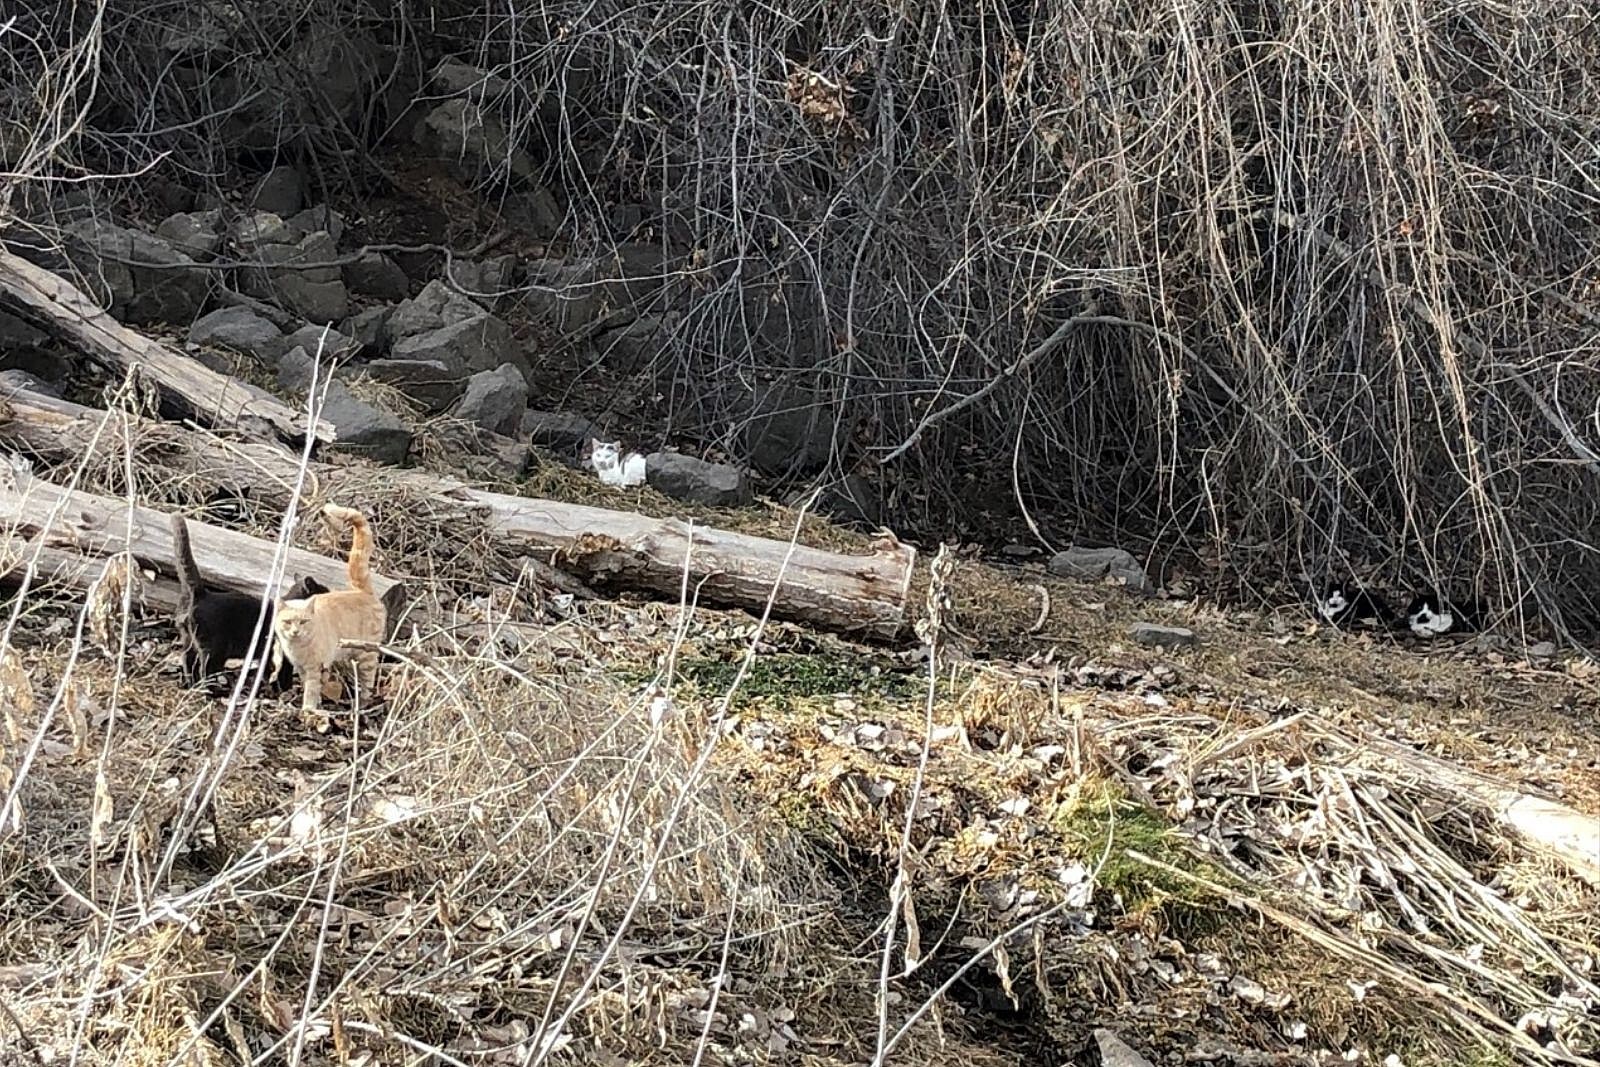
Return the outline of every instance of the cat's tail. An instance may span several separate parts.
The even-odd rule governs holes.
[[[370,565],[374,542],[368,521],[362,513],[355,509],[332,504],[324,504],[323,514],[350,527],[352,531],[352,541],[347,562],[347,572],[351,588],[373,594]]]
[[[180,593],[180,613],[186,608],[192,610],[195,598],[204,583],[193,555],[186,521],[183,516],[174,513],[170,520],[175,549],[174,555]]]

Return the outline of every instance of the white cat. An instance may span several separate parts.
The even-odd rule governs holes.
[[[601,442],[591,438],[591,452],[588,463],[595,471],[603,484],[624,488],[642,485],[646,483],[646,461],[643,455],[633,452],[622,455],[620,442]]]

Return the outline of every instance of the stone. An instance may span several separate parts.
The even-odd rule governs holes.
[[[343,217],[337,212],[325,205],[319,205],[302,210],[286,219],[286,224],[292,233],[294,241],[320,231],[328,234],[336,245],[343,237],[345,226]]]
[[[47,382],[36,375],[18,368],[0,370],[0,396],[18,391],[24,391],[60,399],[62,393],[59,384]]]
[[[298,233],[279,215],[269,212],[255,212],[238,219],[230,229],[229,236],[242,253],[252,251],[264,245],[281,244],[291,244],[305,236]]]
[[[304,202],[304,190],[300,173],[293,166],[281,165],[270,169],[256,184],[247,198],[247,203],[253,210],[270,212],[282,217],[288,217],[300,211]]]
[[[187,326],[198,316],[210,294],[214,273],[156,236],[94,219],[86,219],[66,227],[68,255],[93,295],[104,302],[115,317],[127,322],[146,325],[160,323]]]
[[[255,249],[252,257],[263,265],[248,268],[241,272],[241,288],[250,295],[277,303],[314,323],[329,323],[345,318],[349,312],[349,295],[343,283],[340,268],[336,266],[308,266],[296,268],[296,263],[325,264],[337,258],[337,249],[330,235],[319,230],[292,244],[266,243]]]
[[[393,386],[423,405],[429,415],[437,415],[449,409],[462,395],[466,387],[466,378],[463,372],[438,361],[379,358],[363,365],[360,370],[373,379]]]
[[[336,359],[344,359],[354,354],[360,346],[355,338],[349,336],[338,330],[320,325],[308,324],[289,334],[285,341],[287,347],[298,346],[313,354],[320,350],[327,356]]]
[[[491,312],[499,311],[507,304],[517,283],[518,257],[512,253],[480,261],[456,261],[451,268],[451,280],[462,293]]]
[[[387,327],[389,320],[395,309],[387,304],[363,310],[347,318],[341,325],[341,332],[355,340],[359,346],[358,353],[361,358],[368,359],[378,358],[386,352],[388,346]]]
[[[10,354],[18,349],[43,349],[49,342],[49,335],[42,330],[24,320],[4,311],[0,311],[0,351]]]
[[[417,296],[405,301],[393,309],[386,327],[386,335],[391,346],[405,338],[469,320],[483,313],[486,309],[461,293],[455,292],[442,280],[436,279],[429,282]]]
[[[342,380],[335,379],[329,382],[320,415],[335,427],[336,439],[332,447],[338,451],[365,456],[381,463],[400,465],[406,461],[413,435],[397,416],[356,397]]]
[[[571,333],[584,329],[620,305],[613,297],[612,287],[605,282],[596,261],[568,262],[554,257],[528,263],[528,289],[522,300],[529,313],[565,333]],[[631,313],[613,324],[619,326],[637,316]]]
[[[815,386],[790,383],[765,383],[757,387],[753,411],[745,426],[745,444],[750,462],[756,469],[772,475],[809,475],[821,470],[829,458],[834,427],[831,406],[823,403]]]
[[[531,410],[523,412],[519,428],[520,435],[528,440],[531,445],[553,452],[570,464],[577,464],[583,450],[591,440],[602,438],[602,429],[591,420],[579,414]]]
[[[287,393],[303,395],[310,389],[315,365],[313,358],[304,348],[299,346],[286,350],[279,361],[276,379],[280,389]]]
[[[538,239],[547,239],[558,235],[565,221],[565,213],[555,195],[547,188],[535,185],[508,196],[501,209],[501,216],[504,222]]]
[[[196,260],[205,261],[213,258],[222,245],[221,226],[221,212],[214,211],[184,212],[169,216],[156,227],[155,235]]]
[[[394,260],[381,252],[367,251],[356,260],[343,266],[343,279],[347,289],[354,294],[389,301],[403,301],[409,296],[410,279]]]
[[[1193,631],[1186,628],[1162,625],[1146,622],[1136,622],[1129,630],[1130,637],[1139,644],[1151,647],[1172,648],[1192,646],[1198,644],[1198,637]]]
[[[480,101],[493,102],[509,93],[511,84],[504,78],[453,59],[446,58],[440,62],[431,73],[433,84],[442,92],[449,95],[464,96]]]
[[[471,183],[487,175],[504,175],[530,181],[536,173],[535,164],[526,151],[512,140],[504,123],[498,116],[466,98],[456,98],[445,101],[427,113],[413,134],[414,141],[421,150],[442,162],[462,180]]]
[[[655,315],[642,315],[621,327],[602,331],[593,342],[595,350],[608,368],[622,374],[633,374],[649,365],[660,354],[672,323],[677,317],[675,313],[665,319]]]
[[[522,371],[508,361],[491,370],[478,372],[470,377],[455,412],[462,420],[472,422],[494,433],[509,436],[519,429],[522,416],[527,407],[528,387]]]
[[[194,346],[218,347],[247,354],[262,362],[270,364],[278,359],[295,342],[286,342],[282,332],[273,322],[244,307],[231,306],[217,309],[196,320],[189,330],[188,343]]]
[[[1124,550],[1115,547],[1089,548],[1074,546],[1056,554],[1047,564],[1047,570],[1054,575],[1084,580],[1096,580],[1109,576],[1120,580],[1129,590],[1146,593],[1150,588],[1148,577],[1136,557]]]
[[[651,487],[669,497],[709,506],[736,506],[749,503],[753,497],[748,478],[743,471],[729,465],[714,463],[679,453],[655,452],[646,457],[646,480]]]
[[[403,338],[391,346],[390,355],[396,359],[439,361],[452,369],[469,373],[494,369],[505,363],[513,363],[526,379],[531,374],[525,356],[517,350],[509,328],[502,320],[482,312],[473,318]]]
[[[1528,656],[1530,660],[1548,660],[1554,658],[1559,650],[1553,641],[1544,640],[1536,643],[1528,648]]]

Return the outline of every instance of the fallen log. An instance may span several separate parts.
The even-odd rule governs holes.
[[[213,426],[231,428],[269,440],[303,441],[307,427],[304,414],[258,387],[215,372],[200,363],[122,325],[70,282],[0,247],[0,308],[38,327],[104,367],[124,371],[133,368],[192,413],[196,420]],[[313,429],[317,441],[328,443],[335,439],[332,425],[319,418]]]
[[[785,542],[602,508],[482,491],[459,481],[419,471],[384,470],[381,483],[407,489],[459,510],[464,521],[478,524],[490,536],[526,555],[557,565],[596,586],[644,591],[676,600],[685,585],[701,603],[762,613],[771,599],[774,616],[803,622],[821,629],[888,641],[902,632],[916,550],[887,538],[866,555],[848,555]],[[276,506],[286,506],[298,472],[297,459],[277,449],[224,441],[177,425],[141,420],[132,429],[136,447],[158,448],[166,464],[192,473],[209,485],[249,489],[254,498]],[[55,458],[82,457],[104,412],[20,391],[0,403],[0,441],[38,455]],[[374,496],[373,471],[366,466],[313,463],[310,468],[318,494],[359,507]]]
[[[61,487],[43,479],[0,470],[0,520],[11,533],[0,578],[13,583],[22,575],[36,547],[41,546],[38,574],[76,589],[85,589],[98,577],[104,559],[127,550],[143,565],[175,575],[175,550],[168,512],[136,506],[130,510],[126,501]],[[208,582],[222,588],[254,593],[262,593],[276,554],[276,544],[243,533],[191,521],[190,540],[196,563]],[[348,587],[345,561],[290,547],[281,581],[273,593],[278,596],[299,577],[308,575],[335,589]],[[389,577],[373,574],[374,590],[381,596],[397,583]],[[171,605],[176,598],[157,584],[150,602]]]

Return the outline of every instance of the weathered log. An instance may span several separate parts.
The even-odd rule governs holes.
[[[137,367],[140,374],[189,410],[197,420],[217,427],[232,428],[267,439],[303,441],[307,423],[304,414],[258,387],[215,372],[200,363],[122,325],[70,282],[0,247],[0,308],[20,317],[103,366],[120,370]],[[319,419],[313,430],[318,441],[334,441],[333,426]]]
[[[0,470],[0,520],[13,533],[5,554],[4,580],[13,581],[20,578],[35,547],[42,543],[39,573],[76,589],[85,589],[99,576],[102,559],[127,550],[142,564],[175,575],[175,550],[168,513],[135,505],[130,514],[126,501],[64,488],[40,478]],[[232,530],[190,522],[191,547],[201,574],[214,586],[245,592],[262,593],[277,550],[276,544]],[[280,594],[298,578],[308,575],[335,589],[348,587],[345,562],[292,547],[288,549],[282,580],[273,593]],[[373,588],[381,596],[397,583],[392,579],[374,573]],[[152,603],[175,603],[170,594],[159,594]],[[83,558],[82,566],[73,566],[72,555]]]
[[[384,483],[450,503],[489,534],[525,554],[550,561],[600,587],[635,589],[676,599],[685,583],[699,602],[761,613],[771,599],[774,617],[803,621],[820,629],[890,640],[902,631],[916,550],[887,538],[865,555],[846,555],[776,540],[589,506],[506,495],[476,489],[456,480],[417,471],[384,471]],[[280,506],[286,504],[298,471],[297,459],[277,449],[224,441],[174,425],[143,420],[133,429],[139,445],[160,447],[166,461],[212,484],[250,488],[254,498]],[[82,456],[104,413],[20,391],[0,404],[0,441],[45,456]],[[313,463],[310,469],[319,493],[357,507],[374,492],[367,468]]]

